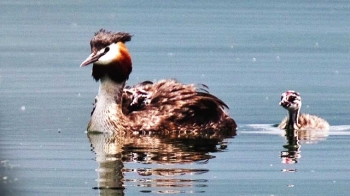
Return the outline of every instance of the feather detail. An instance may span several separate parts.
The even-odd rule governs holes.
[[[298,119],[298,129],[307,130],[313,129],[314,130],[329,130],[330,126],[329,126],[328,122],[321,118],[317,116],[308,114],[301,114]],[[288,123],[289,118],[287,117],[285,117],[279,125],[278,127],[281,129],[285,129],[285,128]]]

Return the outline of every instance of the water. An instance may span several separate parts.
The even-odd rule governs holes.
[[[148,193],[156,194],[246,195],[347,195],[349,188],[349,176],[350,154],[348,142],[350,133],[349,114],[350,107],[349,76],[350,28],[348,24],[350,17],[350,3],[346,1],[320,1],[315,3],[302,1],[287,2],[273,1],[216,2],[210,1],[91,1],[62,1],[58,2],[36,1],[1,1],[0,6],[1,21],[0,42],[0,93],[0,181],[3,188],[3,195],[140,195]],[[127,45],[132,54],[134,68],[128,83],[132,84],[146,80],[158,80],[164,78],[175,78],[184,83],[204,83],[210,87],[210,91],[225,101],[229,106],[231,115],[239,125],[237,136],[211,141],[211,145],[198,144],[194,141],[173,140],[144,136],[142,143],[132,142],[134,146],[123,143],[109,151],[101,151],[103,142],[91,142],[106,140],[101,136],[87,135],[85,131],[98,85],[90,77],[91,67],[79,68],[80,63],[90,53],[89,42],[94,32],[103,27],[115,31],[128,31],[135,36]],[[290,89],[298,90],[303,98],[302,112],[315,114],[327,119],[332,128],[327,134],[300,133],[297,147],[292,146],[298,142],[292,139],[288,141],[282,132],[271,125],[281,121],[287,112],[277,105],[281,93]],[[114,183],[118,189],[96,189],[104,182]],[[159,146],[149,146],[155,142]]]

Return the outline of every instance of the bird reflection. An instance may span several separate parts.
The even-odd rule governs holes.
[[[329,136],[328,131],[314,130],[302,130],[290,129],[286,129],[285,135],[286,141],[287,141],[285,145],[283,145],[284,151],[281,151],[281,162],[287,164],[293,164],[298,163],[298,162],[301,157],[301,153],[300,148],[301,148],[301,144],[314,144],[320,141],[326,140],[325,139]]]
[[[141,188],[140,192],[173,193],[186,193],[201,192],[193,187],[205,187],[207,179],[198,179],[198,175],[210,172],[205,168],[200,168],[201,164],[205,164],[211,159],[216,157],[209,153],[223,150],[227,147],[227,143],[223,139],[235,137],[236,132],[228,131],[215,132],[208,130],[209,131],[193,132],[190,131],[186,132],[138,132],[113,134],[99,133],[88,133],[88,137],[91,143],[92,149],[96,155],[98,179],[97,178],[98,185],[93,189],[99,189],[100,195],[124,195],[124,191],[125,187],[133,186]],[[135,168],[127,168],[123,165],[128,163],[128,167],[135,164]],[[198,163],[194,166],[187,163],[194,163]]]
[[[301,157],[300,152],[300,147],[297,130],[293,129],[286,129],[286,135],[285,135],[287,142],[283,147],[287,150],[283,151],[281,151],[281,155],[282,163],[291,164],[297,163],[299,158]]]

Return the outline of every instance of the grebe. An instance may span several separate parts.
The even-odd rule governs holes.
[[[288,116],[282,121],[278,127],[282,129],[306,130],[314,130],[327,131],[329,130],[329,126],[328,122],[321,118],[317,116],[306,114],[300,114],[300,109],[302,104],[300,95],[297,91],[289,90],[281,95],[281,100],[279,104],[280,105],[288,111],[289,116]]]
[[[226,110],[228,107],[223,101],[207,92],[205,84],[201,87],[191,84],[182,84],[174,80],[162,80],[155,83],[148,81],[138,84],[132,87],[125,87],[125,84],[132,70],[132,59],[124,42],[131,41],[131,34],[122,32],[115,33],[101,29],[94,36],[90,42],[91,48],[91,53],[86,60],[85,59],[79,67],[83,67],[93,63],[92,71],[92,75],[95,80],[100,82],[99,90],[87,129],[88,131],[105,132],[114,133],[120,131],[200,131],[207,130],[218,131],[222,130],[235,131],[237,126],[234,120],[227,115]]]

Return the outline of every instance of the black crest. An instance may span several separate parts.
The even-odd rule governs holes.
[[[131,40],[132,35],[128,34],[130,33],[123,32],[119,32],[115,33],[110,31],[106,31],[105,29],[101,29],[97,32],[96,32],[94,36],[90,42],[91,48],[91,52],[94,53],[95,53],[103,48],[104,48],[113,43],[122,42],[124,43]]]

